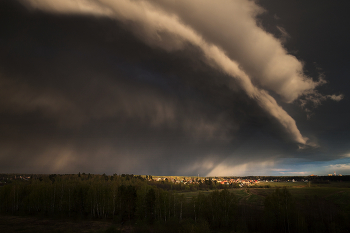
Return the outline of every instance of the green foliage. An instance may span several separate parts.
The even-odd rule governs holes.
[[[220,229],[223,228],[227,228],[232,227],[234,222],[233,220],[236,214],[237,199],[235,195],[226,189],[220,191],[216,190],[212,192],[207,195],[200,193],[192,199],[193,211],[195,221],[200,220],[207,222],[214,228]]]
[[[210,179],[205,179],[201,184],[179,185],[170,182],[155,182],[140,176],[122,174],[113,176],[84,174],[68,175],[34,175],[30,181],[23,182],[16,180],[0,188],[0,214],[48,216],[81,219],[112,219],[114,224],[133,225],[136,232],[262,232],[345,232],[349,227],[350,207],[348,203],[350,193],[347,188],[332,187],[327,189],[318,187],[291,188],[295,186],[274,189],[263,189],[259,187],[253,188],[196,191],[201,187],[220,187]],[[118,232],[117,228],[112,227],[104,232]],[[195,191],[180,192],[185,186]],[[223,186],[229,188],[229,184]]]
[[[266,197],[264,205],[265,207],[265,218],[266,228],[272,231],[287,232],[300,232],[303,225],[297,224],[300,222],[296,211],[296,207],[295,202],[292,196],[287,188],[284,187],[281,189],[277,187],[273,193]]]
[[[145,207],[146,205],[145,212],[145,217],[148,221],[148,222],[152,224],[154,222],[155,218],[156,199],[156,194],[153,188],[151,188],[147,193],[145,199]]]

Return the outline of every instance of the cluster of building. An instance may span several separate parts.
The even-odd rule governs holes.
[[[337,176],[336,172],[332,173],[334,174],[328,174],[328,176]],[[343,176],[340,174],[338,174],[338,176]]]
[[[310,180],[301,178],[297,180],[295,179],[255,179],[233,178],[226,178],[220,177],[210,178],[188,177],[157,177],[159,178],[154,178],[151,180],[155,181],[162,182],[160,181],[171,182],[175,184],[199,184],[203,183],[208,184],[213,184],[217,185],[218,184],[227,185],[238,184],[240,187],[260,184],[261,185],[268,183],[275,182],[310,182],[308,181]],[[342,175],[337,175],[340,176]]]
[[[256,184],[260,182],[260,180],[244,179],[236,178],[238,179],[230,178],[232,179],[218,178],[196,178],[190,177],[186,178],[186,177],[181,178],[165,177],[158,177],[151,180],[155,181],[162,182],[160,181],[171,182],[177,184],[198,184],[202,183],[211,184],[211,183],[216,184],[228,185],[233,184],[239,184],[241,187],[245,185],[251,185]]]
[[[30,176],[26,177],[28,176],[16,175],[0,174],[0,187],[6,185],[7,183],[11,183],[14,180],[29,180],[30,178]]]

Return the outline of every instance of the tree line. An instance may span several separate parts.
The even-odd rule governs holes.
[[[320,198],[315,197],[307,199],[306,206],[298,206],[287,188],[277,189],[266,197],[263,208],[239,201],[237,197],[227,189],[216,190],[206,193],[201,192],[190,198],[186,198],[184,194],[175,190],[163,189],[144,177],[131,175],[115,175],[111,176],[82,174],[76,175],[52,175],[35,177],[28,182],[13,182],[0,188],[0,210],[1,214],[32,215],[92,219],[110,219],[121,224],[133,224],[157,226],[160,232],[164,231],[173,232],[289,232],[345,232],[350,227],[348,221],[349,214],[338,210],[331,204]]]

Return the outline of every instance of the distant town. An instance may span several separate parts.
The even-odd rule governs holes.
[[[162,176],[123,174],[115,174],[110,176],[103,174],[106,178],[113,179],[114,176],[132,176],[139,177],[150,182],[171,184],[180,185],[197,185],[220,186],[221,188],[226,185],[234,188],[252,186],[256,186],[267,185],[268,183],[279,182],[314,182],[341,181],[350,181],[350,175],[344,175],[338,174],[337,175],[335,171],[333,174],[329,174],[324,176],[320,176],[312,174],[308,176],[265,176],[227,177],[226,176],[220,177],[210,177],[190,176]],[[56,176],[55,174],[0,174],[0,186],[10,183],[17,180],[28,181],[32,179],[43,179],[43,177],[49,177]],[[79,171],[78,176],[91,176],[93,175],[82,173],[81,175]],[[58,174],[57,176],[62,176],[63,174]],[[75,175],[73,174],[65,174],[66,175]]]

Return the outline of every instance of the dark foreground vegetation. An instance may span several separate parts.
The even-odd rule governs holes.
[[[201,184],[190,186],[168,182],[155,182],[145,177],[130,175],[115,175],[111,176],[101,175],[80,174],[78,175],[36,175],[27,180],[17,180],[0,187],[0,219],[1,228],[7,231],[26,232],[164,232],[202,232],[315,232],[349,232],[350,226],[350,183],[344,181],[305,183],[292,183],[280,184],[276,182],[275,184],[240,188],[230,185],[223,189],[218,189],[226,186],[212,186],[213,190],[206,189],[200,190]],[[37,227],[33,229],[28,226],[35,223],[41,226],[45,223],[52,227],[44,228]]]

